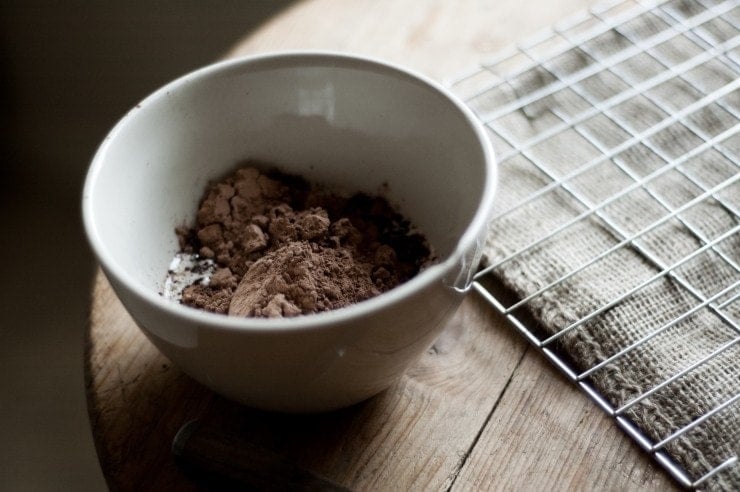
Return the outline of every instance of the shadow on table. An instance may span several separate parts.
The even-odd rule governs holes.
[[[167,81],[221,56],[239,39],[292,2],[285,0],[186,2],[68,2],[8,0],[0,4],[0,140],[0,249],[3,255],[4,282],[0,288],[0,433],[5,444],[0,451],[0,488],[8,490],[102,490],[104,486],[91,440],[84,396],[82,372],[82,350],[93,263],[81,230],[79,206],[83,176],[94,150],[115,121],[142,98]]]

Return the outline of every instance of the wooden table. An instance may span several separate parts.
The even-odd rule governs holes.
[[[197,489],[203,482],[205,469],[258,485],[280,484],[291,487],[290,477],[320,489],[332,483],[354,489],[482,489],[579,490],[672,489],[676,485],[592,403],[564,379],[506,325],[505,321],[472,292],[434,347],[395,386],[371,400],[339,412],[308,416],[285,416],[254,411],[221,399],[177,370],[141,334],[116,297],[103,275],[98,271],[93,290],[90,326],[85,356],[89,413],[102,469],[112,489]],[[451,77],[501,48],[587,6],[589,0],[487,0],[310,0],[299,2],[238,43],[227,56],[290,49],[330,49],[376,56],[412,67],[436,78]],[[172,440],[182,425],[196,418],[197,422],[181,434],[179,452],[188,466],[177,467],[171,451]]]

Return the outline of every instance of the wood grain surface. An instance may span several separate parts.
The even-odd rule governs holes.
[[[345,410],[318,415],[290,416],[257,412],[222,399],[184,375],[153,347],[131,320],[100,271],[95,278],[85,359],[89,412],[101,466],[112,490],[196,490],[210,484],[217,477],[257,486],[295,488],[294,475],[318,480],[300,482],[312,490],[331,487],[365,490],[466,490],[476,489],[557,490],[667,490],[676,485],[596,407],[523,342],[492,309],[472,292],[431,350],[393,387],[372,399]],[[534,1],[310,0],[299,2],[239,42],[225,56],[295,49],[321,49],[359,53],[400,63],[439,79],[453,76],[513,42],[587,6],[588,0]],[[170,447],[179,429],[191,420],[198,420],[178,437],[179,468]]]

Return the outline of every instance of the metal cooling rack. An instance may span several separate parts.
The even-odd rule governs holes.
[[[740,146],[736,137],[740,131],[740,4],[736,1],[714,2],[707,0],[647,2],[636,0],[624,0],[595,8],[561,23],[451,82],[451,86],[474,110],[487,127],[502,169],[522,161],[544,177],[539,188],[512,201],[504,210],[497,210],[493,225],[549,193],[561,193],[580,205],[577,213],[554,229],[537,231],[537,236],[505,257],[491,259],[487,267],[479,272],[472,287],[498,311],[504,315],[515,329],[571,380],[685,488],[700,488],[738,464],[738,456],[728,455],[701,476],[692,476],[669,456],[666,445],[706,423],[708,419],[740,403],[740,390],[693,421],[653,440],[624,414],[629,408],[706,364],[740,342],[737,314],[740,295],[740,273],[737,250],[719,247],[729,238],[735,240],[740,229],[737,195],[724,193],[740,180]],[[699,360],[688,361],[684,367],[617,409],[591,383],[588,377],[700,311],[708,311],[735,334]],[[660,279],[670,279],[697,303],[644,336],[591,367],[578,369],[555,343],[564,335],[604,316],[611,309]],[[654,267],[656,273],[553,335],[538,328],[526,308],[541,295],[558,287],[590,266],[624,248],[633,249]],[[501,266],[518,259],[581,222],[598,219],[615,239],[614,244],[586,263],[530,293],[513,299],[491,287]],[[601,153],[565,173],[554,173],[549,162],[532,149],[567,132],[575,132]],[[604,210],[625,195],[640,188],[662,207],[662,217],[634,233],[613,220]],[[638,240],[668,222],[677,222],[701,244],[699,248],[669,265]],[[607,160],[629,178],[619,193],[599,202],[584,196],[573,182]],[[732,273],[719,291],[706,296],[701,287],[677,272],[680,267],[707,252],[715,254]],[[693,207],[711,200],[734,218],[734,226],[711,238],[694,222],[683,217]],[[679,173],[699,190],[694,198],[677,206],[647,185],[669,171]],[[690,160],[711,150],[731,169],[729,178],[710,185],[681,167]],[[641,176],[618,159],[619,154],[642,145],[663,160],[663,166]],[[651,138],[678,123],[691,133],[679,154],[671,155]],[[662,116],[639,128],[617,109],[639,97]],[[597,116],[626,135],[612,147],[587,129],[584,124]],[[657,97],[655,91],[670,80],[692,92],[692,100],[678,108],[663,97]],[[547,124],[525,130],[507,125],[508,116],[547,111]],[[708,129],[701,118],[709,109],[722,112],[732,123],[719,131]],[[728,77],[704,85],[692,76],[698,68],[712,66]],[[561,96],[579,101],[571,111],[544,109],[545,103]],[[629,61],[639,59],[651,69],[637,76],[629,71]],[[586,84],[595,80],[617,90],[600,96]],[[535,75],[539,83],[530,91],[521,88],[521,78]],[[680,44],[689,55],[676,58],[666,43]],[[645,27],[639,36],[630,27],[638,23]],[[599,40],[606,51],[598,53]],[[568,67],[567,56],[575,60]]]

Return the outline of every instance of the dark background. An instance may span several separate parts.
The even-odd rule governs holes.
[[[82,348],[94,262],[82,233],[80,215],[81,188],[88,162],[108,130],[130,108],[149,93],[171,79],[214,60],[261,23],[290,4],[289,0],[213,1],[143,1],[81,2],[3,0],[0,5],[0,246],[3,276],[0,285],[0,490],[99,490],[105,488],[93,447],[86,413],[82,369]]]

